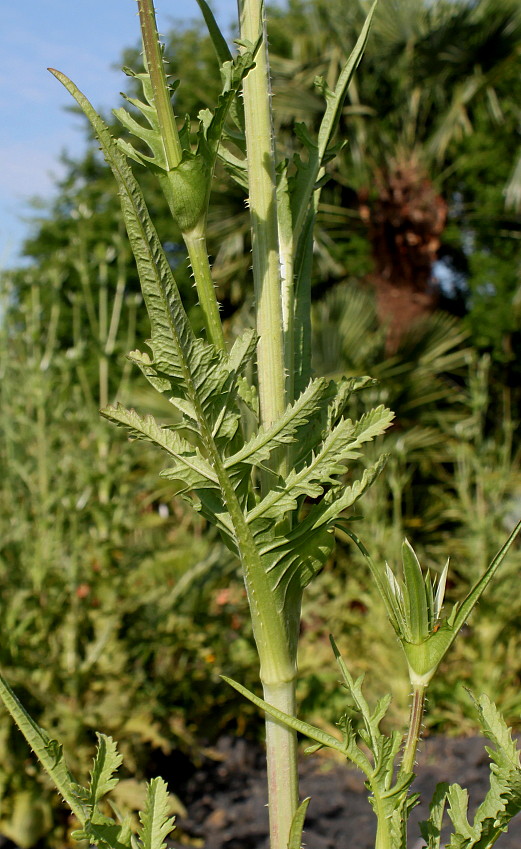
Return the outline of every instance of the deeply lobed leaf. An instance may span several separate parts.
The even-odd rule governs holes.
[[[174,827],[174,817],[169,817],[169,803],[167,786],[162,778],[156,777],[150,782],[147,789],[147,796],[145,809],[140,814],[141,826],[138,832],[139,838],[143,849],[166,849],[166,839]]]
[[[116,745],[112,738],[103,734],[97,733],[98,742],[90,779],[89,789],[88,804],[94,809],[100,799],[116,786],[119,779],[113,775],[120,766],[122,762],[122,756],[118,753]]]

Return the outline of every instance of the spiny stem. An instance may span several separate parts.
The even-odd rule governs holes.
[[[183,153],[172,106],[165,71],[163,56],[157,29],[153,0],[138,0],[139,13],[146,66],[151,80],[154,101],[162,139],[167,169],[171,171],[177,168],[182,159]],[[205,227],[205,214],[192,230],[183,230],[182,234],[188,251],[208,338],[219,350],[225,350],[225,342],[206,248]]]
[[[400,768],[400,773],[409,773],[414,771],[417,749],[420,738],[425,704],[425,696],[427,685],[423,684],[414,684],[413,689],[408,731],[403,753],[402,762]]]
[[[203,227],[197,227],[193,230],[182,233],[187,248],[191,265],[208,338],[217,349],[225,351],[225,343],[222,325],[208,258],[205,235]]]
[[[145,60],[152,86],[154,101],[160,125],[166,161],[169,169],[176,168],[182,158],[182,149],[177,129],[165,72],[163,57],[157,29],[153,0],[138,0],[138,5]]]

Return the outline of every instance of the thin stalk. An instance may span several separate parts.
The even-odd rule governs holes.
[[[81,284],[86,311],[90,327],[90,332],[94,338],[98,338],[99,334],[99,329],[94,300],[92,292],[92,283],[89,272],[89,264],[86,253],[86,243],[79,233],[75,246],[78,252],[78,257],[74,262]]]
[[[296,678],[296,659],[288,637],[286,624],[277,604],[271,588],[269,578],[263,566],[259,552],[233,486],[227,474],[221,457],[214,443],[212,434],[205,423],[201,428],[202,436],[222,490],[227,510],[230,516],[239,545],[247,593],[250,606],[253,630],[260,661],[260,676],[263,686],[277,687],[286,686]],[[204,413],[197,401],[196,408],[200,422],[204,422]]]
[[[200,304],[203,314],[208,338],[217,349],[225,351],[225,343],[222,325],[219,312],[218,302],[215,293],[208,257],[204,227],[198,226],[192,230],[182,234],[189,256]]]
[[[146,66],[149,73],[152,86],[154,101],[161,130],[161,135],[168,169],[176,168],[182,159],[182,148],[171,103],[169,90],[166,77],[162,51],[157,30],[153,0],[138,0],[138,7]]]
[[[167,172],[175,170],[181,163],[183,156],[183,151],[171,102],[171,96],[167,81],[163,56],[157,29],[153,0],[138,0],[139,14],[146,67],[150,76],[155,107],[163,144]],[[186,230],[181,226],[182,234],[187,248],[208,338],[219,350],[225,350],[225,343],[213,281],[211,275],[205,236],[206,216],[204,213],[193,230]],[[169,194],[168,188],[165,194],[168,200]]]
[[[46,337],[45,347],[40,364],[40,371],[46,371],[50,365],[56,344],[57,331],[61,308],[60,297],[56,294],[59,292],[62,281],[61,272],[57,269],[52,269],[50,273],[50,280],[54,294],[54,297],[52,302]]]
[[[295,347],[294,294],[293,269],[292,264],[283,270],[283,318],[285,367],[286,375],[286,395],[289,403],[293,402],[296,398],[295,383],[295,371],[294,367],[295,357]]]
[[[126,267],[128,260],[126,248],[120,232],[114,240],[117,258],[117,280],[115,293],[113,302],[109,329],[105,344],[105,352],[109,357],[114,353],[120,323],[126,285]]]
[[[114,353],[120,321],[122,308],[123,304],[126,284],[126,276],[123,262],[118,269],[116,288],[112,307],[110,324],[104,348],[105,353],[109,356]]]
[[[251,611],[253,629],[260,660],[260,676],[266,700],[290,715],[295,716],[295,694],[296,660],[287,626],[276,603],[256,545],[232,484],[228,477],[210,431],[203,425],[202,436],[219,480],[240,547],[246,587]],[[266,724],[269,816],[270,824],[270,849],[287,849],[292,821],[298,806],[297,748],[295,731],[267,717]],[[198,418],[204,423],[204,413],[200,408]]]
[[[413,688],[408,731],[403,753],[402,762],[400,768],[400,773],[409,773],[414,771],[418,744],[421,736],[421,732],[425,703],[426,684],[414,684]]]
[[[294,328],[295,302],[293,234],[288,179],[286,169],[279,176],[277,190],[277,214],[281,283],[281,296],[283,331],[286,383],[286,399],[289,404],[295,400],[295,351]]]
[[[137,320],[137,312],[140,302],[140,296],[135,295],[127,298],[127,322],[126,349],[131,351],[135,347]],[[132,366],[131,360],[125,359],[123,368],[117,390],[116,397],[126,392],[127,387],[131,372]]]
[[[298,249],[295,254],[295,282],[293,300],[294,319],[293,324],[293,359],[291,369],[293,376],[293,390],[295,398],[304,390],[311,377],[311,272],[313,257],[313,231],[315,220],[315,210],[311,208],[305,221],[305,226],[298,243]]]
[[[99,345],[100,350],[98,367],[99,373],[99,404],[102,409],[108,404],[108,386],[109,380],[108,357],[106,350],[106,343],[108,332],[108,269],[106,260],[102,259],[99,265],[98,275],[99,281],[99,303],[98,307]]]
[[[240,7],[240,22],[241,38],[255,44],[262,33],[263,39],[256,55],[256,64],[244,80],[244,104],[249,186],[249,202],[251,214],[254,287],[256,306],[256,326],[259,339],[257,353],[260,409],[262,424],[270,424],[283,413],[285,406],[285,383],[280,268],[277,215],[275,161],[270,97],[270,84],[263,5],[261,0],[242,0]]]

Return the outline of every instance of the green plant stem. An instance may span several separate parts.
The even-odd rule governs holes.
[[[294,244],[288,178],[286,168],[279,176],[277,191],[277,204],[278,234],[281,281],[281,296],[286,384],[286,398],[288,403],[295,401],[295,351],[294,328],[295,305],[294,268]]]
[[[289,835],[293,817],[298,805],[297,739],[296,732],[266,714],[266,745],[270,831],[270,849],[287,849]],[[270,704],[290,715],[295,716],[295,679],[291,681],[276,685],[263,685],[264,698]]]
[[[126,281],[126,272],[125,261],[126,257],[119,256],[120,248],[119,244],[120,240],[116,242],[118,251],[117,280],[112,309],[111,314],[110,324],[104,347],[105,352],[109,357],[114,353],[124,300]]]
[[[103,257],[98,267],[99,289],[98,318],[99,336],[99,348],[100,352],[98,365],[99,379],[99,403],[101,409],[108,405],[109,367],[108,357],[105,350],[105,345],[108,332],[108,269],[106,260]]]
[[[265,25],[262,0],[243,0],[240,4],[240,26],[241,38],[255,44],[263,36],[256,57],[256,64],[244,81],[244,110],[249,182],[249,201],[251,214],[254,285],[256,308],[256,327],[259,339],[257,349],[258,378],[261,424],[268,425],[281,416],[286,406],[282,301],[276,193],[275,159],[270,94],[270,83]],[[295,732],[267,717],[266,726],[270,836],[270,849],[287,849],[292,821],[298,806],[297,756]],[[262,657],[261,653],[261,675],[266,701],[295,716],[294,675],[269,679],[262,675]],[[270,467],[284,476],[287,469],[287,451],[274,452],[270,460]],[[266,476],[261,484],[266,491]]]
[[[270,94],[270,82],[262,2],[258,0],[242,0],[240,7],[241,38],[255,44],[263,34],[262,42],[256,54],[255,65],[244,80],[244,104],[249,183],[249,203],[251,212],[254,285],[256,308],[256,326],[259,339],[257,352],[259,393],[262,424],[270,424],[282,414],[285,408],[285,382],[280,269],[277,216],[275,163]],[[279,456],[278,463],[284,465]]]
[[[163,54],[158,35],[153,0],[138,0],[139,13],[146,67],[149,73],[153,91],[153,95],[163,146],[167,171],[174,171],[179,165],[183,156],[183,152],[171,103],[171,95],[166,78]],[[189,230],[181,226],[183,238],[188,251],[208,339],[220,350],[225,350],[225,344],[218,304],[211,275],[205,237],[206,216],[203,214],[194,228]],[[164,195],[169,198],[168,187]]]
[[[295,717],[295,696],[296,656],[284,620],[278,608],[258,551],[232,485],[226,473],[210,432],[204,426],[202,435],[221,485],[227,508],[231,518],[239,544],[254,633],[260,660],[260,675],[266,701],[288,714]],[[266,731],[269,815],[270,825],[270,849],[287,849],[292,821],[298,806],[298,784],[296,735],[294,730],[266,716]],[[204,423],[204,412],[199,410],[199,419]]]
[[[193,230],[184,232],[183,236],[190,260],[200,304],[203,314],[207,336],[214,346],[220,350],[225,350],[225,341],[219,311],[218,303],[215,293],[208,257],[204,227],[198,225]]]
[[[400,769],[400,773],[409,773],[414,771],[417,749],[421,734],[425,702],[426,684],[413,684],[412,700],[410,711],[408,731],[403,753],[402,761]]]
[[[161,131],[166,161],[169,169],[176,168],[182,158],[182,149],[177,128],[166,77],[162,51],[159,41],[156,23],[153,0],[138,0],[138,6],[145,60],[150,77],[157,114]]]
[[[393,845],[390,828],[390,822],[381,806],[381,801],[375,795],[374,800],[374,808],[377,821],[377,831],[375,841],[375,849],[393,849]]]

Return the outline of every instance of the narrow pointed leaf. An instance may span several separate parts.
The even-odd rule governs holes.
[[[291,471],[283,485],[270,491],[261,502],[252,509],[248,516],[248,522],[261,517],[273,517],[287,510],[295,509],[298,497],[305,496],[316,498],[322,494],[326,486],[332,486],[338,490],[338,495],[332,497],[330,503],[324,502],[323,507],[324,518],[331,522],[355,501],[383,467],[386,458],[381,458],[370,470],[366,470],[361,480],[348,487],[342,487],[337,477],[345,472],[345,462],[360,455],[359,446],[384,431],[391,423],[394,414],[380,406],[356,423],[346,420],[340,423],[334,431],[327,435],[323,443],[305,465],[297,471]]]
[[[257,342],[257,337],[253,329],[247,329],[239,336],[235,340],[231,350],[227,356],[226,363],[226,368],[231,372],[239,375],[246,365],[251,361],[254,354]]]
[[[322,175],[328,149],[338,124],[348,87],[353,75],[361,60],[364,51],[376,5],[376,1],[371,8],[353,50],[339,76],[334,92],[325,88],[327,106],[320,126],[317,145],[309,137],[306,144],[308,151],[308,164],[297,163],[297,174],[292,202],[295,239],[299,239],[308,211],[310,201],[317,187],[317,183]]]
[[[404,578],[404,597],[407,617],[410,627],[412,643],[420,643],[429,636],[429,621],[427,601],[424,578],[419,562],[413,549],[409,542],[405,540],[402,546],[402,554]]]
[[[361,714],[365,728],[367,743],[373,754],[374,757],[377,752],[379,731],[373,720],[368,704],[362,692],[363,675],[354,681],[339,651],[334,639],[330,634],[330,640],[337,662],[339,666],[346,686],[355,704],[357,711]]]
[[[233,56],[223,35],[218,26],[212,11],[205,0],[197,0],[200,9],[202,13],[214,48],[221,67],[233,60]],[[244,133],[244,109],[242,101],[236,96],[230,107],[230,115],[239,129]]]
[[[397,635],[403,637],[409,641],[413,641],[405,608],[403,588],[386,562],[385,569],[385,573],[387,580],[386,596],[388,600],[387,609],[391,613],[390,618]]]
[[[196,0],[200,9],[204,19],[215,50],[218,58],[221,65],[228,61],[232,60],[232,55],[227,43],[216,21],[211,9],[205,0]]]
[[[342,526],[345,533],[348,534],[355,543],[363,555],[365,559],[385,606],[387,614],[398,637],[404,637],[403,618],[403,614],[401,610],[396,596],[392,590],[387,576],[380,567],[376,565],[370,556],[368,551],[359,538],[352,530]]]
[[[304,828],[305,818],[311,797],[307,797],[302,801],[294,815],[291,826],[288,844],[288,849],[301,849],[303,828]]]
[[[32,750],[54,783],[60,796],[64,799],[80,822],[84,823],[89,815],[89,807],[81,800],[85,798],[85,791],[75,780],[66,766],[61,745],[51,738],[29,715],[5,679],[0,674],[0,696],[7,710],[23,735]]]
[[[51,68],[51,72],[60,81],[74,98],[91,123],[102,148],[106,160],[111,168],[117,184],[130,243],[133,251],[152,328],[154,363],[157,369],[173,375],[186,382],[190,376],[186,361],[197,343],[182,304],[175,280],[150,217],[141,191],[123,155],[113,139],[107,126],[85,97],[65,75]]]
[[[342,378],[337,385],[337,391],[335,397],[328,410],[328,425],[329,429],[333,428],[345,414],[350,400],[354,392],[358,392],[367,387],[376,385],[378,381],[368,376],[358,376],[360,377]]]
[[[365,469],[360,479],[356,480],[349,486],[342,486],[342,484],[335,488],[329,499],[329,492],[325,498],[323,504],[314,506],[311,511],[318,519],[319,513],[321,523],[333,523],[342,512],[352,507],[355,503],[367,490],[371,486],[382,471],[388,459],[387,455],[381,455],[373,465]]]
[[[274,718],[278,720],[283,724],[325,746],[345,754],[345,748],[343,743],[321,729],[316,728],[303,721],[291,716],[269,704],[261,698],[252,693],[237,682],[223,675],[220,677],[245,697]]]
[[[336,84],[334,92],[330,93],[327,99],[327,107],[320,127],[318,139],[319,159],[322,160],[337,128],[349,84],[363,56],[377,2],[374,2],[367,16],[354,48],[342,70]]]
[[[460,606],[454,623],[454,627],[456,634],[465,623],[468,617],[480,598],[499,567],[502,563],[508,552],[521,531],[521,519],[514,528],[504,545],[500,549],[483,575],[477,582]]]
[[[449,560],[448,558],[440,576],[439,577],[435,597],[435,617],[437,621],[440,617],[445,595],[446,583],[449,566]]]

